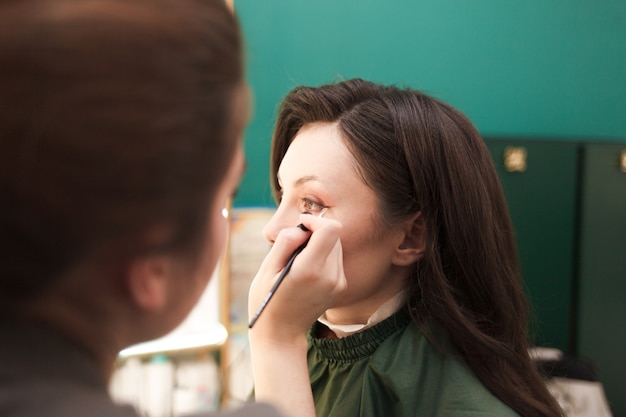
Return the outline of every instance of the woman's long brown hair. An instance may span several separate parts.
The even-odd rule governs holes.
[[[529,357],[527,329],[529,310],[523,289],[512,225],[502,188],[489,153],[479,134],[467,118],[449,105],[415,90],[377,85],[358,78],[317,88],[297,87],[288,94],[282,104],[274,132],[271,167],[273,186],[278,189],[276,173],[289,144],[303,125],[314,122],[336,122],[364,180],[379,196],[383,220],[392,221],[420,212],[425,227],[427,247],[423,257],[414,267],[411,278],[409,307],[415,323],[428,335],[433,325],[444,329],[464,360],[486,387],[506,404],[523,416],[560,416],[561,412]]]

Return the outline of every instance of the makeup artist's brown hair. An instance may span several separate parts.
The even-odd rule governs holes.
[[[95,248],[105,245],[125,257],[152,251],[173,251],[194,258],[206,233],[208,207],[232,160],[243,120],[237,121],[231,106],[236,92],[243,84],[242,42],[236,19],[221,0],[10,0],[0,3],[0,307],[10,309],[47,290],[64,271]],[[166,231],[166,239],[149,243],[146,234],[156,228]]]
[[[419,212],[425,228],[427,246],[424,255],[412,271],[409,306],[414,322],[428,334],[432,324],[444,329],[468,365],[491,392],[523,416],[561,416],[560,410],[529,358],[527,335],[528,308],[520,275],[512,225],[501,185],[486,146],[469,120],[450,106],[418,91],[377,85],[358,78],[316,88],[298,87],[291,91],[283,101],[275,127],[271,159],[272,184],[275,190],[279,189],[276,175],[281,161],[290,143],[304,124],[315,122],[336,122],[365,182],[379,197],[383,221],[397,221]]]

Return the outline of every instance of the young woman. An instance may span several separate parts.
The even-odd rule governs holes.
[[[528,307],[523,293],[512,227],[503,192],[489,154],[481,138],[467,118],[448,105],[419,92],[354,79],[317,88],[297,87],[285,97],[277,120],[273,140],[271,171],[279,207],[264,232],[269,242],[281,242],[305,216],[327,210],[319,222],[339,222],[341,255],[335,267],[344,270],[347,288],[308,330],[305,322],[313,317],[307,310],[318,301],[323,273],[312,283],[296,279],[278,290],[269,315],[259,319],[260,329],[297,319],[299,312],[305,309],[288,351],[296,358],[307,356],[316,414],[323,417],[408,416],[558,416],[562,414],[528,356],[527,327]],[[255,309],[268,283],[261,277],[252,285],[250,308]],[[316,271],[316,259],[296,259],[293,269]],[[252,347],[269,343],[251,329]],[[256,397],[269,397],[263,376]]]

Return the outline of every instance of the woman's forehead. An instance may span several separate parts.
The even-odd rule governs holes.
[[[279,183],[286,181],[292,182],[296,185],[310,181],[324,182],[330,178],[334,180],[346,176],[354,176],[356,172],[354,166],[355,162],[339,131],[334,123],[315,123],[303,126],[291,143],[281,162],[277,175]]]

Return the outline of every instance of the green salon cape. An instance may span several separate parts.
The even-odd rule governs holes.
[[[317,417],[410,417],[424,416],[469,417],[506,417],[519,415],[488,391],[467,366],[455,356],[438,349],[428,340],[412,322],[405,308],[378,324],[362,332],[339,339],[321,339],[313,337],[320,323],[315,324],[309,334],[308,363]]]

